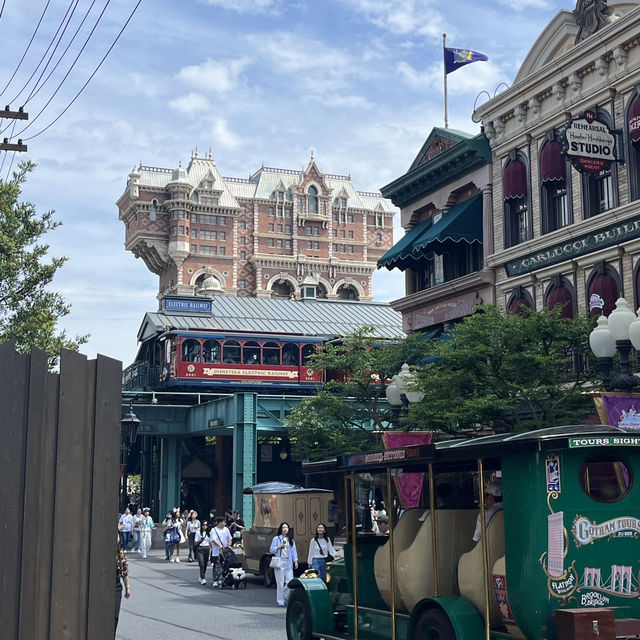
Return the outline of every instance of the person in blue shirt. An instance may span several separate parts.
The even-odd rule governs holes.
[[[271,543],[270,550],[272,554],[280,559],[280,568],[274,567],[274,572],[277,590],[277,602],[278,606],[285,607],[289,596],[288,582],[294,578],[294,569],[298,569],[298,560],[297,551],[294,539],[293,529],[286,522],[282,522],[279,526],[277,535],[273,539]]]

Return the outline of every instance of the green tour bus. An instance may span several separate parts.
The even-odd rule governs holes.
[[[495,639],[558,640],[640,638],[640,434],[609,426],[583,425],[552,428],[519,434],[504,434],[344,456],[332,462],[302,465],[305,473],[337,473],[343,476],[346,522],[344,556],[330,564],[327,585],[317,577],[292,579],[286,615],[287,640],[487,640]],[[375,518],[384,508],[391,527],[385,536],[376,527]]]

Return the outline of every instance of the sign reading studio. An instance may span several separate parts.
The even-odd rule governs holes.
[[[563,154],[569,159],[576,170],[582,173],[597,173],[608,167],[611,162],[618,161],[616,150],[616,132],[610,129],[607,124],[599,120],[595,110],[586,110],[582,118],[571,119],[567,124],[563,133]]]

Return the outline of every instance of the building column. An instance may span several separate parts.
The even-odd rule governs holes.
[[[164,515],[174,507],[180,505],[181,466],[180,449],[180,441],[175,438],[163,438],[161,441],[161,475],[159,500],[160,508],[158,515],[158,521],[164,520]]]
[[[494,253],[494,239],[493,216],[492,183],[481,187],[483,202],[483,268],[486,268],[486,258]]]
[[[236,399],[236,411],[237,419],[233,429],[233,478],[232,495],[234,507],[240,509],[247,528],[251,527],[253,520],[253,495],[242,495],[243,488],[256,484],[257,470],[257,439],[256,394],[250,393],[238,393]]]

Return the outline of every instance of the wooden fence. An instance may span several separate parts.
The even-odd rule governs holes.
[[[2,555],[0,575],[0,618],[3,638],[11,640],[113,640],[116,535],[117,531],[119,442],[121,409],[121,362],[99,355],[95,361],[67,350],[62,354],[59,374],[48,373],[45,354],[35,351],[30,355],[17,354],[11,343],[0,345],[0,488],[0,548]]]

